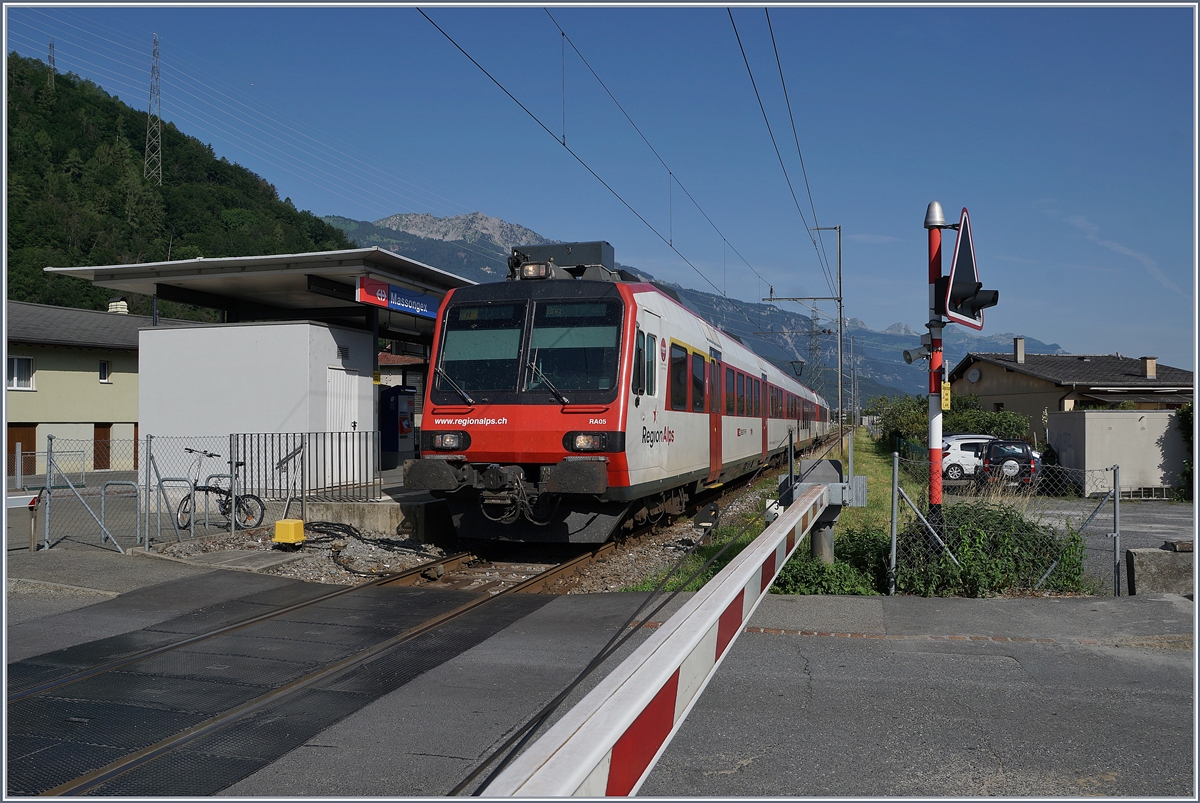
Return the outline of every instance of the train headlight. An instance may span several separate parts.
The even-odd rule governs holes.
[[[549,263],[543,262],[530,262],[521,266],[521,279],[546,279],[550,274],[550,267]]]
[[[605,433],[578,433],[574,435],[572,446],[572,451],[603,451],[606,444],[606,438]]]
[[[439,433],[430,433],[431,437],[431,445],[434,450],[451,451],[468,448],[470,441],[470,436],[465,432],[443,432]]]

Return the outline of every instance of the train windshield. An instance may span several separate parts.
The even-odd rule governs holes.
[[[526,371],[525,391],[568,390],[591,391],[607,391],[616,386],[620,334],[623,305],[617,300],[538,302],[535,307],[528,354],[535,369]]]
[[[452,382],[467,392],[515,390],[518,382],[522,337],[526,316],[526,301],[495,304],[466,304],[451,307],[446,316],[445,337],[441,352],[440,369],[435,386],[438,391],[456,392]]]

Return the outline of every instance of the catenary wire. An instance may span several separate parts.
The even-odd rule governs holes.
[[[558,143],[590,174],[669,248],[719,295],[725,297],[723,291],[719,288],[685,256],[656,228],[629,203],[569,146],[562,143],[550,128],[535,115],[452,37],[426,14],[419,6],[416,10],[456,48],[541,128]],[[753,325],[745,311],[738,307],[738,311]],[[781,349],[788,350],[783,344],[776,343]]]
[[[609,97],[671,177],[722,240],[724,244],[727,244],[749,269],[763,282],[770,284],[745,258],[728,240],[708,214],[700,205],[661,156],[589,62],[548,9],[543,9],[568,44],[569,44]]]
[[[780,56],[774,35],[769,13],[769,8],[764,8],[781,82],[799,160],[814,221],[814,225],[820,245],[821,255],[827,268],[829,263],[828,256],[826,252],[809,181],[798,138],[798,134],[782,68]]]
[[[812,242],[820,264],[821,264],[830,288],[831,294],[836,295],[836,287],[827,265],[821,262],[819,249],[815,238],[808,225],[807,220],[800,205],[773,132],[760,94],[741,39],[731,9],[727,9],[732,26],[757,100],[788,187],[796,208],[809,238]]]

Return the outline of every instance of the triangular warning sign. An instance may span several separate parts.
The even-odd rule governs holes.
[[[977,304],[976,296],[982,286],[979,280],[972,239],[968,211],[963,207],[949,276],[946,285],[946,295],[943,299],[946,316],[950,322],[959,323],[977,330],[983,329],[983,310]]]

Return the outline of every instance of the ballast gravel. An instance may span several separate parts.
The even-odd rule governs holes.
[[[620,542],[612,554],[587,566],[573,577],[565,579],[550,589],[552,593],[583,594],[611,592],[638,585],[659,575],[680,560],[701,536],[689,517],[661,527],[648,534]],[[770,495],[770,489],[752,487],[731,493],[719,502],[722,526],[743,522],[755,514],[762,501]]]
[[[367,582],[376,574],[399,571],[416,566],[447,554],[443,549],[411,539],[375,532],[363,532],[360,539],[347,534],[326,535],[306,531],[307,541],[297,550],[293,560],[261,571],[263,573],[305,581],[341,585],[354,585]],[[655,577],[679,560],[700,535],[688,517],[669,523],[667,518],[651,532],[641,536],[621,540],[610,555],[586,567],[574,576],[560,581],[550,592],[561,594],[583,594],[612,592],[633,586]],[[191,560],[203,555],[228,550],[285,552],[289,549],[272,543],[273,527],[260,528],[164,545],[158,552],[165,557],[181,560]],[[754,513],[770,490],[752,487],[730,492],[720,502],[723,525],[732,523]],[[333,545],[343,543],[336,562]]]
[[[263,528],[167,545],[159,553],[167,557],[186,560],[205,554],[229,550],[256,551],[272,551],[295,554],[294,559],[260,572],[303,581],[343,585],[355,585],[370,581],[373,575],[402,571],[445,555],[442,549],[410,539],[373,532],[363,532],[360,538],[347,534],[327,535],[306,531],[306,543],[296,550],[272,543],[273,528]],[[334,559],[334,546],[339,544],[338,561]]]

